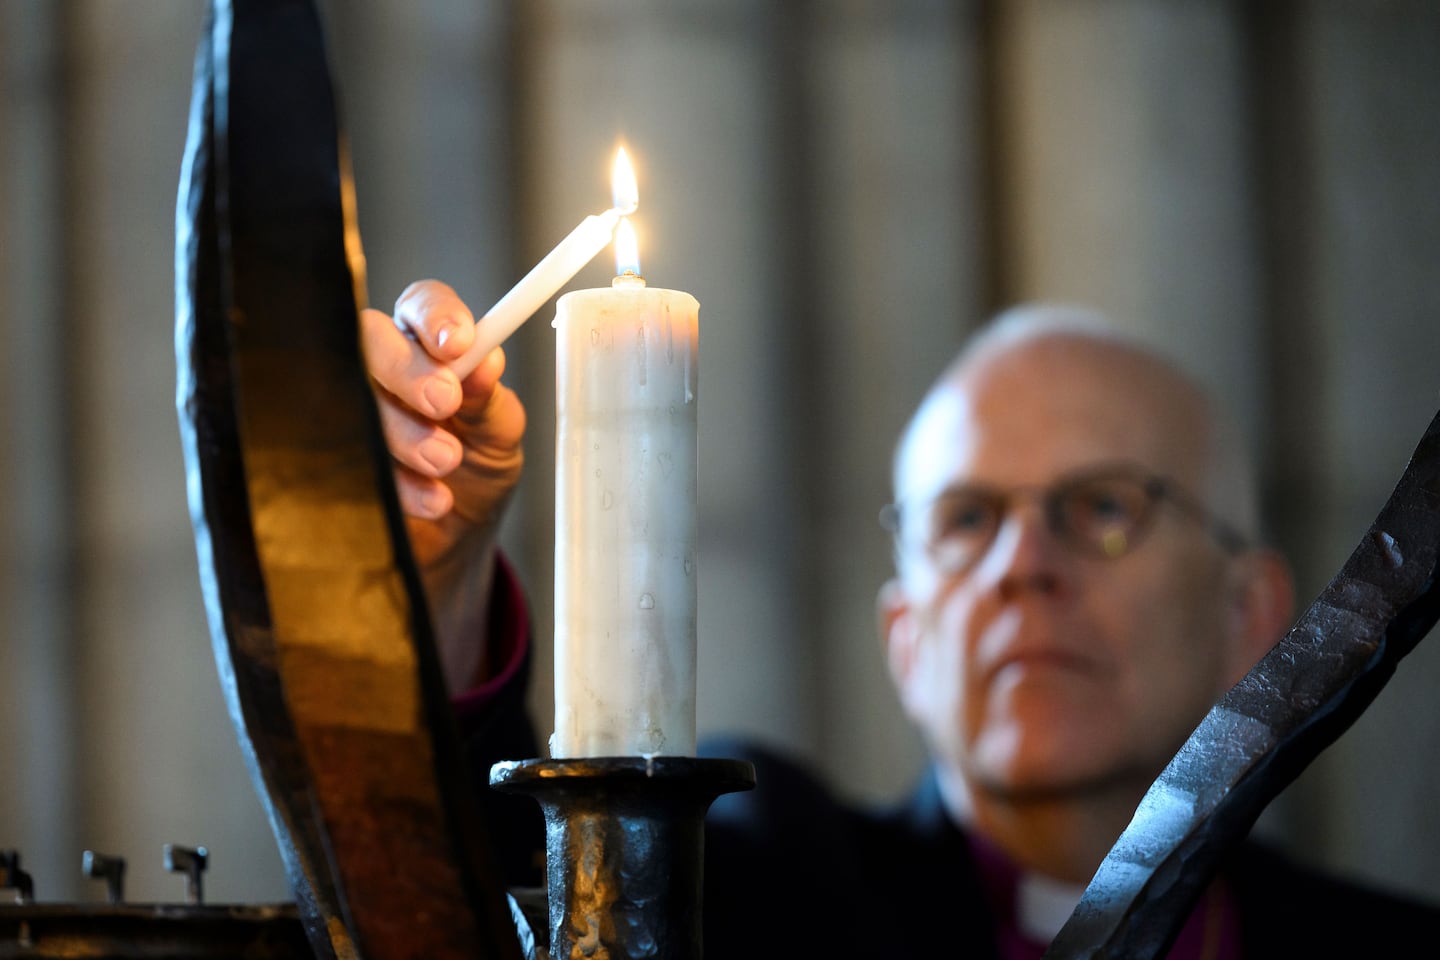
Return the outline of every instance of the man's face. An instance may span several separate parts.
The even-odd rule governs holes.
[[[1147,534],[1129,551],[1113,559],[1077,550],[1050,531],[1038,497],[1018,497],[1004,515],[993,539],[970,566],[958,572],[940,570],[923,551],[908,553],[902,563],[903,604],[888,626],[892,662],[903,702],[943,764],[963,773],[973,788],[1018,797],[1125,784],[1148,785],[1216,699],[1243,672],[1227,622],[1227,558],[1201,525],[1162,500]],[[1137,464],[1205,497],[1205,427],[1198,401],[1139,355],[1073,338],[1048,338],[990,357],[926,407],[901,470],[901,504],[925,502],[954,485],[980,483],[999,488],[1046,488],[1074,472],[1116,461]]]

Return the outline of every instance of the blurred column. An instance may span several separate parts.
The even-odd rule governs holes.
[[[71,400],[65,368],[67,317],[65,239],[60,212],[66,209],[64,176],[67,160],[64,123],[67,109],[62,7],[43,0],[0,0],[0,271],[0,344],[0,406],[5,441],[0,444],[0,521],[0,783],[0,845],[19,849],[39,899],[68,898],[79,884],[78,811],[75,794],[74,582],[74,523],[68,508]]]
[[[509,96],[511,42],[508,3],[503,0],[415,5],[396,0],[360,5],[333,2],[329,24],[333,68],[340,98],[341,118],[352,147],[359,223],[366,254],[371,306],[390,312],[405,285],[431,276],[451,284],[480,313],[512,283],[509,237],[513,215]]]
[[[900,429],[969,329],[983,319],[983,249],[981,55],[976,4],[866,2],[810,5],[804,73],[809,176],[804,242],[811,265],[803,292],[809,307],[792,319],[804,333],[804,360],[812,389],[794,400],[810,408],[809,460],[798,465],[808,535],[804,547],[810,584],[807,618],[823,680],[817,748],[822,767],[836,786],[873,799],[890,798],[909,788],[924,753],[895,696],[877,629],[876,594],[893,569],[890,540],[878,524],[879,508],[891,499],[890,460]]]
[[[67,138],[73,152],[66,184],[70,294],[67,312],[68,389],[74,403],[74,518],[84,559],[73,601],[81,622],[70,707],[78,712],[83,845],[128,858],[127,896],[136,900],[179,901],[184,887],[162,868],[164,844],[205,845],[213,857],[206,891],[213,900],[287,898],[281,863],[223,702],[202,603],[175,408],[175,210],[195,56],[205,5],[167,0],[147,4],[75,3],[69,20],[73,95]],[[80,847],[66,853],[79,864]]]
[[[1142,3],[1114,0],[1059,4],[1019,0],[997,4],[995,89],[1003,218],[1000,238],[1008,298],[1076,300],[1103,309],[1119,322],[1176,355],[1227,401],[1251,443],[1259,443],[1264,333],[1259,308],[1256,233],[1251,189],[1238,15],[1234,5],[1221,3]]]
[[[1440,285],[1436,281],[1435,251],[1440,247],[1440,194],[1434,186],[1440,157],[1440,8],[1411,1],[1361,9],[1331,4],[1302,4],[1291,28],[1303,101],[1296,104],[1306,165],[1305,230],[1290,237],[1304,256],[1303,290],[1296,299],[1310,307],[1306,315],[1284,318],[1290,339],[1313,338],[1318,342],[1310,369],[1289,371],[1290,382],[1307,385],[1303,425],[1324,468],[1309,515],[1293,518],[1311,549],[1300,559],[1304,583],[1318,590],[1349,556],[1390,493],[1423,431],[1440,408]],[[1414,888],[1440,898],[1440,826],[1433,814],[1433,799],[1440,789],[1440,716],[1433,693],[1440,684],[1440,641],[1431,635],[1410,655],[1372,707],[1299,784],[1308,812],[1299,842],[1330,862],[1368,875],[1382,884]]]

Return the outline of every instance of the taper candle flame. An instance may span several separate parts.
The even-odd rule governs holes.
[[[623,217],[634,213],[638,207],[638,187],[634,170],[626,152],[622,146],[617,149],[616,157],[612,167],[612,207]]]

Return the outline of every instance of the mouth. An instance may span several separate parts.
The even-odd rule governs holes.
[[[1092,660],[1078,654],[1056,649],[1019,650],[1005,655],[993,664],[989,672],[994,676],[1010,673],[1046,672],[1057,671],[1076,673],[1094,673],[1094,664]]]
[[[1054,642],[1035,638],[1017,642],[1019,638],[1012,638],[1012,642],[996,650],[984,672],[987,683],[1006,685],[1032,680],[1065,682],[1093,678],[1101,672],[1100,664],[1091,652],[1074,649]]]
[[[1009,611],[992,622],[983,633],[975,652],[981,674],[988,684],[1002,678],[1016,680],[1032,677],[1072,677],[1094,675],[1101,671],[1101,664],[1090,646],[1081,642],[1089,636],[1084,630],[1076,634],[1077,626],[1062,630],[1052,623],[1023,616],[1020,611]]]

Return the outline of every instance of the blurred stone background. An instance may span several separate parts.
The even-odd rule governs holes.
[[[607,205],[609,157],[623,138],[639,168],[644,271],[652,284],[691,291],[701,303],[700,729],[750,731],[803,754],[858,798],[898,797],[922,757],[890,691],[875,637],[873,599],[890,561],[876,511],[887,498],[890,443],[913,404],[967,331],[1005,304],[1036,297],[1090,302],[1177,355],[1233,406],[1261,465],[1273,536],[1298,565],[1302,606],[1335,574],[1383,502],[1440,402],[1440,6],[1427,2],[1337,2],[813,0],[780,4],[749,0],[380,0],[324,6],[344,120],[351,138],[371,303],[386,308],[411,279],[441,277],[483,311],[582,217]],[[205,13],[201,0],[0,0],[0,847],[19,848],[40,900],[103,900],[103,888],[79,875],[82,849],[127,856],[130,900],[181,900],[184,882],[160,869],[164,842],[208,846],[210,902],[288,899],[279,858],[224,709],[201,605],[174,405],[174,215],[195,48]],[[1306,858],[1439,897],[1440,650],[1426,642],[1361,720],[1272,806],[1260,824]],[[551,631],[553,351],[549,305],[507,344],[510,380],[530,406],[529,471],[506,529],[506,547],[527,579],[540,638]],[[552,705],[544,643],[533,710],[547,733]],[[571,286],[606,283],[603,256]]]

